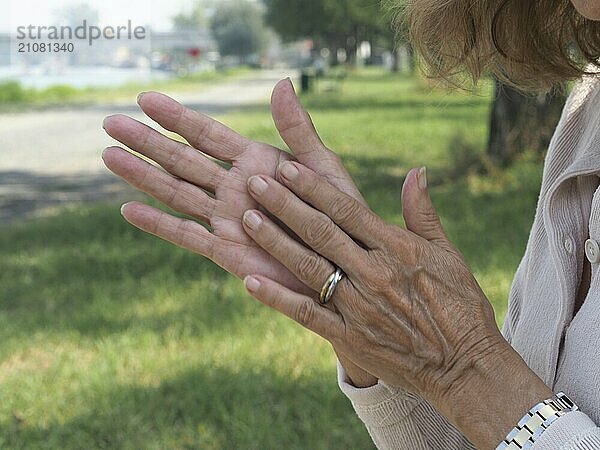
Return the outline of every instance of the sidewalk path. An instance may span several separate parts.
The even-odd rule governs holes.
[[[125,113],[148,124],[156,125],[142,115],[133,98],[129,104],[95,105],[91,107],[18,113],[0,114],[0,223],[6,223],[33,216],[66,203],[102,200],[132,193],[127,186],[108,173],[101,161],[100,154],[103,148],[114,143],[102,130],[101,125],[104,116],[115,113]],[[246,106],[267,103],[271,90],[277,81],[293,73],[279,70],[255,72],[235,80],[195,93],[169,94],[183,103],[206,114],[217,115]]]

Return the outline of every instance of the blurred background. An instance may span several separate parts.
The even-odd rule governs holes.
[[[102,0],[3,0],[0,12],[0,399],[0,449],[78,449],[82,448],[157,449],[326,449],[373,448],[372,442],[336,385],[334,355],[325,342],[249,298],[240,282],[201,257],[176,248],[132,228],[118,214],[122,201],[145,198],[106,171],[99,154],[112,141],[100,129],[107,114],[126,113],[146,122],[134,102],[139,91],[161,90],[191,107],[214,116],[247,136],[285,148],[273,127],[268,102],[271,89],[280,78],[291,75],[326,144],[340,154],[372,208],[390,222],[403,226],[399,191],[410,168],[427,164],[432,196],[451,239],[462,250],[502,322],[512,276],[523,253],[538,194],[544,154],[565,96],[522,95],[488,77],[469,89],[450,89],[421,75],[419,61],[402,28],[390,26],[395,12],[383,9],[378,0]],[[144,39],[116,39],[109,33],[98,39],[50,39],[49,28],[102,27],[144,27]],[[53,45],[42,51],[44,41]]]

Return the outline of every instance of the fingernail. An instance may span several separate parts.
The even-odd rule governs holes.
[[[427,179],[427,171],[425,166],[424,166],[422,167],[421,167],[418,173],[418,185],[421,190],[425,190],[426,189],[428,184]]]
[[[258,194],[262,194],[267,190],[268,186],[267,182],[261,177],[259,176],[254,176],[249,179],[249,187],[254,193]]]
[[[106,116],[103,120],[102,124],[102,128],[105,129],[106,122],[115,115],[108,115],[110,116]]]
[[[122,205],[120,209],[120,214],[123,215],[124,215],[124,211],[128,203],[126,203]]]
[[[259,289],[261,284],[259,280],[252,276],[249,275],[244,278],[244,284],[247,290],[251,292],[255,292]]]
[[[243,217],[244,221],[244,222],[250,229],[255,230],[259,228],[263,221],[259,214],[254,211],[250,210],[245,212]]]
[[[142,97],[146,92],[140,92],[137,97],[137,100],[136,100],[138,104],[139,104]]]
[[[281,170],[281,175],[286,179],[290,181],[294,180],[299,174],[299,171],[295,164],[291,162],[287,162],[282,165]]]
[[[105,160],[105,156],[107,152],[110,148],[111,147],[108,147],[104,149],[101,154],[101,158],[104,160]]]

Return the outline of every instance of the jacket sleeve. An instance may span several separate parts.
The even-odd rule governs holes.
[[[350,399],[357,414],[364,423],[373,441],[378,449],[413,450],[471,450],[475,449],[459,430],[451,425],[446,418],[422,398],[398,388],[388,385],[380,380],[377,385],[367,388],[357,388],[350,384],[347,376],[342,366],[338,363],[338,383],[344,394]]]
[[[377,385],[367,388],[357,388],[351,385],[343,367],[338,363],[338,383],[342,391],[350,400],[358,416],[364,423],[371,437],[378,449],[413,450],[471,450],[476,449],[459,430],[455,427],[439,412],[424,399],[399,388],[388,385],[380,380]],[[502,331],[509,344],[512,338],[512,330],[518,319],[524,288],[525,273],[527,265],[527,251],[520,263],[511,287],[508,310]],[[548,450],[555,447],[540,447],[540,450]]]
[[[532,450],[600,450],[600,429],[585,413],[577,411],[566,414],[555,421],[547,428],[530,448]]]

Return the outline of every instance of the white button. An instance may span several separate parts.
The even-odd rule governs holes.
[[[585,243],[585,252],[588,259],[590,263],[598,263],[600,260],[600,246],[596,241],[592,239],[588,239]]]
[[[568,253],[572,253],[573,251],[574,245],[573,240],[569,237],[567,237],[564,242],[564,246],[566,250]]]

